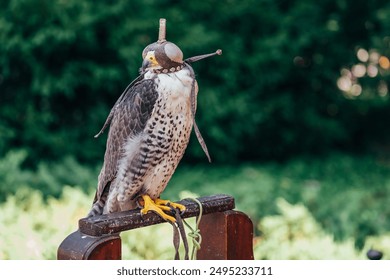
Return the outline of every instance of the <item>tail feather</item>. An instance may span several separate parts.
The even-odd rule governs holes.
[[[92,206],[90,211],[87,216],[87,218],[99,215],[102,215],[103,213],[104,206],[105,206],[108,195],[108,192],[104,192],[100,199],[95,202]]]

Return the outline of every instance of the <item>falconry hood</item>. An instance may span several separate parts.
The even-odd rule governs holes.
[[[180,70],[184,67],[184,62],[190,63],[216,54],[221,55],[223,51],[218,50],[214,53],[198,56],[183,60],[183,54],[179,47],[175,44],[166,40],[166,19],[160,19],[159,36],[158,41],[149,45],[144,49],[142,53],[143,61],[142,67],[140,71],[142,73],[147,70],[151,70],[157,73],[164,73],[175,72]]]
[[[143,58],[142,71],[144,71],[149,68],[150,68],[156,72],[160,72],[165,73],[178,71],[182,69],[183,65],[183,54],[179,47],[172,42],[166,41],[165,37],[166,31],[166,23],[165,19],[160,19],[159,37],[158,41],[149,45],[143,50],[142,55]]]

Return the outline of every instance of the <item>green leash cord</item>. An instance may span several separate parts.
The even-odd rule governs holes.
[[[196,222],[195,229],[194,229],[183,219],[184,224],[185,224],[190,231],[188,234],[192,241],[193,247],[192,246],[191,260],[196,260],[196,253],[201,247],[202,237],[200,233],[199,227],[200,221],[202,217],[203,212],[203,208],[202,205],[198,199],[194,198],[187,198],[191,200],[192,200],[198,204],[199,206],[199,216],[196,217]]]
[[[188,234],[192,241],[193,247],[192,246],[191,260],[196,260],[196,253],[201,247],[202,238],[200,233],[199,226],[201,218],[203,213],[203,209],[202,205],[198,199],[192,198],[186,198],[192,200],[198,204],[199,208],[199,216],[196,217],[196,225],[194,229],[182,218],[178,209],[176,208],[171,208],[173,212],[175,212],[176,223],[170,222],[173,227],[173,242],[175,250],[175,255],[174,260],[180,260],[179,252],[180,240],[180,236],[182,237],[185,250],[185,255],[184,259],[189,261],[188,251],[189,251],[187,238],[186,237],[184,225],[191,231]]]

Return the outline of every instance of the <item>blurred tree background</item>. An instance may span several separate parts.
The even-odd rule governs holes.
[[[336,240],[354,237],[356,247],[363,248],[366,236],[390,232],[390,178],[389,174],[390,132],[387,128],[390,118],[389,84],[390,80],[390,2],[386,0],[322,0],[318,2],[307,0],[210,0],[206,1],[152,0],[143,1],[71,0],[2,0],[0,4],[0,203],[24,187],[41,190],[44,196],[60,197],[64,185],[78,186],[85,191],[93,190],[102,163],[107,133],[97,139],[92,138],[100,129],[113,104],[125,88],[138,74],[143,47],[157,40],[159,17],[167,18],[167,39],[177,44],[187,57],[222,49],[224,55],[193,64],[199,85],[197,121],[211,153],[213,166],[201,166],[207,160],[193,136],[181,166],[166,193],[173,196],[185,185],[197,194],[210,194],[215,192],[207,182],[225,182],[229,189],[216,188],[222,192],[231,193],[246,203],[237,204],[250,212],[257,222],[263,216],[278,213],[275,200],[281,195],[292,203],[303,203]],[[250,192],[259,196],[248,197]],[[344,206],[346,199],[352,202]]]

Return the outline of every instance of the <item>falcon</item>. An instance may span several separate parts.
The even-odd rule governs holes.
[[[172,207],[177,208],[181,211],[186,210],[183,205],[160,199],[160,195],[166,187],[185,151],[193,128],[203,149],[210,160],[206,146],[195,122],[196,100],[198,88],[194,73],[190,63],[216,54],[221,55],[220,50],[210,54],[198,56],[184,60],[182,51],[173,43],[165,40],[165,19],[160,19],[159,39],[145,48],[142,54],[143,61],[139,76],[126,88],[111,110],[102,129],[95,137],[99,136],[110,125],[107,141],[103,166],[99,175],[97,189],[91,210],[88,217],[104,214],[129,210],[141,207],[141,214],[153,211],[167,221],[175,223],[175,218],[168,214]]]

